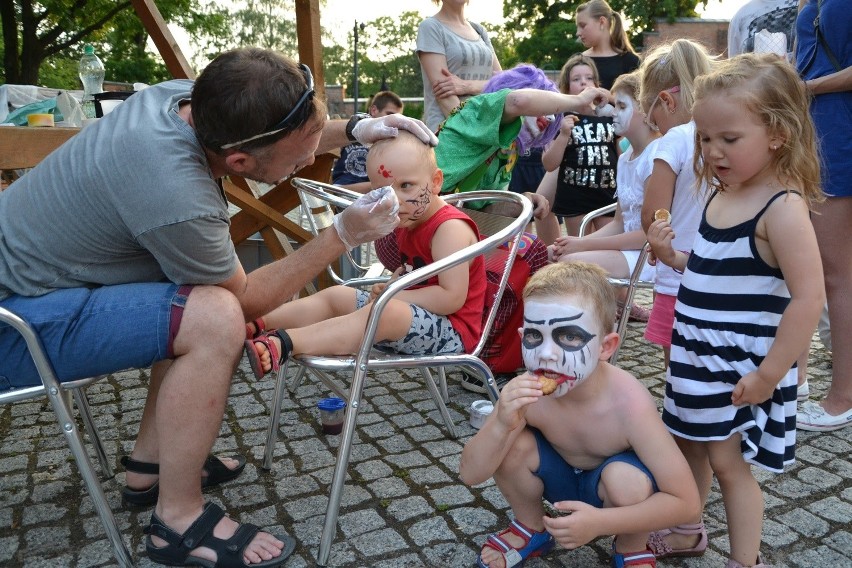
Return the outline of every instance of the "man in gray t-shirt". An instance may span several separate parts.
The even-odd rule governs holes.
[[[284,303],[345,250],[390,232],[398,221],[393,197],[379,200],[375,192],[362,197],[334,219],[335,230],[326,231],[288,257],[246,275],[230,239],[227,203],[217,179],[234,175],[273,184],[314,161],[314,155],[356,140],[366,144],[396,134],[396,127],[413,131],[426,143],[438,143],[423,123],[398,115],[357,121],[326,121],[326,106],[314,96],[313,79],[307,67],[268,50],[246,48],[222,54],[194,81],[170,81],[138,92],[96,124],[83,130],[0,194],[0,305],[34,325],[62,382],[134,367],[151,367],[151,385],[135,446],[128,460],[124,499],[137,504],[157,504],[146,543],[149,557],[160,563],[181,564],[186,553],[172,536],[183,534],[193,523],[204,548],[228,555],[224,541],[202,539],[216,527],[222,538],[234,533],[239,525],[202,500],[200,478],[207,475],[205,486],[234,478],[245,465],[245,459],[207,457],[220,427],[232,376],[245,340],[245,323]],[[40,383],[21,337],[6,325],[0,328],[0,390]],[[252,566],[278,565],[293,549],[293,541],[251,529],[239,543],[244,561],[272,558]]]

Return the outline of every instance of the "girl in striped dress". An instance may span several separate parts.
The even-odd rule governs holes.
[[[727,567],[764,566],[759,555],[764,501],[750,463],[778,473],[794,460],[796,402],[796,358],[808,345],[824,302],[822,267],[808,210],[822,199],[814,129],[807,112],[808,102],[805,87],[789,65],[776,57],[748,54],[723,62],[715,71],[696,79],[694,114],[701,156],[696,158],[696,170],[714,191],[707,202],[691,254],[676,251],[671,245],[673,234],[668,220],[654,221],[647,234],[658,260],[684,273],[677,297],[671,355],[663,413],[664,422],[676,438],[691,467],[705,503],[714,473],[719,482],[728,521],[731,557]],[[701,555],[707,544],[700,517],[695,525],[677,527],[652,535],[651,544],[658,556]]]

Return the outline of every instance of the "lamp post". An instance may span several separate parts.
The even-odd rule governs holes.
[[[362,32],[365,27],[365,23],[358,24],[357,19],[353,28],[354,32],[354,52],[353,85],[353,114],[358,112],[359,94],[358,73],[358,43],[359,27]]]

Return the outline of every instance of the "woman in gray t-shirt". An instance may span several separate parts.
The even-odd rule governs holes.
[[[418,30],[416,44],[424,85],[424,111],[423,120],[434,132],[451,110],[467,97],[480,93],[485,82],[496,72],[500,71],[501,67],[487,34],[482,26],[464,19],[465,0],[432,0],[441,6],[439,12],[423,21]]]

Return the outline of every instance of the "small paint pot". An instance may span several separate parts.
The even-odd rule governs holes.
[[[491,401],[487,400],[477,400],[472,403],[470,407],[470,423],[473,428],[478,429],[482,427],[486,420],[493,410],[493,405]]]
[[[334,435],[342,433],[346,403],[343,399],[334,397],[321,399],[317,403],[323,434]]]

